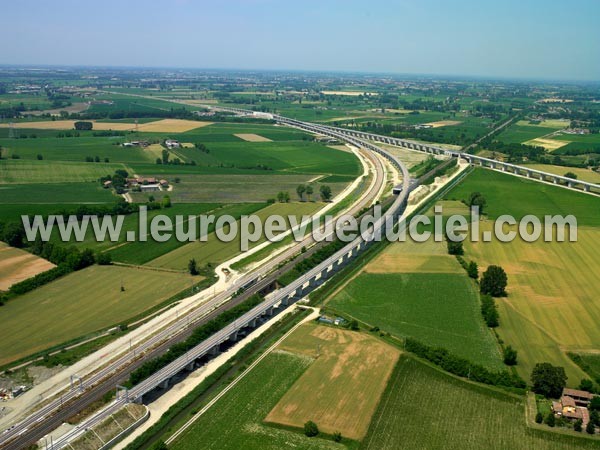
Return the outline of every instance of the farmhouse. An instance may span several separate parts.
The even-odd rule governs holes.
[[[581,420],[584,427],[586,426],[589,421],[590,417],[587,407],[594,396],[594,395],[586,391],[565,388],[560,400],[552,402],[552,409],[555,415],[570,420]]]
[[[145,147],[149,146],[149,142],[147,141],[133,141],[129,142],[126,142],[121,145],[124,147]]]
[[[167,139],[166,141],[165,139],[165,144],[168,149],[177,148],[181,147],[180,146],[180,144],[177,140]]]

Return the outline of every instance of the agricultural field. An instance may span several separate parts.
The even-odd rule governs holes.
[[[185,132],[212,124],[208,122],[174,119],[164,119],[138,124],[138,130],[141,132],[151,132],[178,133]],[[75,120],[55,120],[51,121],[21,121],[13,123],[13,128],[18,129],[39,130],[74,130]],[[100,131],[105,131],[109,130],[116,131],[130,131],[135,129],[135,123],[127,122],[118,122],[100,121],[90,120],[93,124],[93,130]],[[8,128],[10,124],[0,123],[0,128]]]
[[[528,143],[531,145],[535,145],[544,146],[542,141],[529,143],[529,142],[543,137],[552,134],[552,140],[559,134],[553,134],[559,130],[568,127],[570,121],[548,120],[538,123],[538,124],[522,120],[511,125],[497,136],[497,140],[509,143]]]
[[[0,291],[6,291],[11,285],[36,275],[37,274],[49,270],[56,266],[48,261],[20,249],[9,246],[0,241]]]
[[[157,243],[149,235],[147,241],[124,242],[113,244],[109,244],[111,248],[105,249],[115,261],[132,264],[145,264],[186,246],[197,246],[210,244],[214,235],[210,235],[208,242],[201,244],[197,242],[188,243],[184,242],[179,242],[174,236],[165,242]],[[222,215],[227,214],[237,218],[245,214],[250,215],[264,208],[265,204],[233,204],[221,206],[212,204],[194,204],[192,205],[174,205],[168,210],[159,210],[155,212],[149,212],[148,217],[152,217],[157,214],[166,214],[172,217],[176,214],[189,215],[197,215],[202,214],[213,215],[217,218]],[[137,227],[137,217],[133,223],[130,222],[127,226],[135,230]],[[188,260],[181,266],[181,270],[186,270]],[[214,230],[215,226],[213,225],[207,229],[211,234]],[[186,225],[183,230],[188,230]]]
[[[21,205],[32,214],[42,214],[46,212],[57,213],[69,204],[73,205],[107,203],[114,203],[117,198],[110,190],[103,189],[97,182],[64,182],[58,183],[4,184],[0,184],[0,212],[6,208]],[[39,206],[44,208],[38,210]]]
[[[182,174],[178,176],[180,181],[174,185],[173,191],[165,192],[139,193],[131,193],[132,198],[138,202],[145,202],[150,194],[159,201],[164,195],[168,195],[174,203],[218,202],[223,203],[264,202],[270,198],[276,198],[277,193],[281,191],[288,192],[292,199],[297,199],[296,189],[298,185],[312,183],[314,192],[313,199],[319,199],[319,188],[322,183],[330,186],[334,197],[344,190],[353,177],[334,175],[326,178],[307,174],[303,175],[292,174],[288,175],[265,175],[259,174],[255,175],[237,174],[222,175],[210,174],[202,175]]]
[[[240,238],[239,234],[232,242],[221,242],[214,233],[209,235],[207,242],[194,242],[188,243],[174,250],[148,262],[146,265],[150,267],[168,268],[178,270],[185,270],[190,259],[194,258],[201,267],[207,263],[217,264],[225,261],[241,253],[240,246]],[[262,222],[270,215],[282,215],[286,217],[286,222],[289,226],[287,219],[287,215],[293,215],[300,219],[301,215],[311,215],[321,208],[323,204],[307,202],[300,203],[274,204],[255,212]],[[256,244],[249,244],[252,247],[259,244],[265,240],[263,235]]]
[[[100,177],[112,174],[118,169],[128,170],[131,174],[131,169],[124,164],[116,163],[105,163],[53,161],[11,160],[0,161],[0,184],[49,183],[59,183],[96,182]],[[101,188],[99,184],[96,185]]]
[[[0,344],[0,366],[5,364],[108,327],[121,324],[168,299],[189,286],[191,282],[199,282],[201,277],[191,277],[187,274],[114,266],[92,266],[85,269],[75,272],[7,302],[2,308],[4,319],[2,324],[3,338]]]
[[[366,266],[364,270],[342,288],[328,301],[327,306],[394,335],[412,337],[430,345],[443,347],[455,354],[494,369],[502,368],[499,350],[493,336],[485,326],[480,313],[479,297],[476,288],[455,259],[446,254],[444,243],[429,242],[422,244],[408,242],[393,244]]]
[[[200,441],[202,448],[208,450],[237,450],[241,448],[249,450],[279,450],[285,447],[301,448],[307,450],[328,450],[347,448],[342,444],[338,444],[328,439],[317,438],[307,438],[303,434],[264,425],[263,420],[280,399],[313,362],[313,358],[280,351],[274,351],[266,357],[255,368],[203,415],[179,438],[168,447],[174,450],[196,450]]]
[[[526,425],[524,399],[455,378],[410,357],[402,356],[397,366],[373,420],[366,438],[359,447],[364,450],[426,449],[449,449],[478,450],[483,448],[502,450],[506,449],[567,450],[598,448],[598,443],[584,438],[565,436],[560,434],[530,429]]]
[[[535,363],[547,361],[566,368],[569,386],[576,387],[585,374],[567,357],[566,352],[590,351],[600,349],[600,333],[597,325],[600,320],[600,304],[597,297],[600,287],[597,278],[588,274],[600,271],[600,262],[597,257],[600,247],[600,227],[598,223],[600,200],[591,196],[490,171],[476,170],[446,196],[450,198],[465,199],[470,192],[479,191],[486,197],[490,219],[504,213],[520,218],[527,212],[538,216],[545,214],[574,214],[578,221],[578,242],[542,242],[528,243],[518,239],[510,243],[490,242],[465,242],[465,258],[476,260],[482,271],[490,264],[500,265],[506,270],[509,280],[508,297],[497,301],[500,314],[500,326],[497,331],[501,338],[519,351],[518,373],[527,380]],[[483,221],[480,231],[491,230],[492,222]],[[578,330],[575,332],[557,332],[557,330]]]
[[[600,182],[600,173],[588,169],[558,166],[547,164],[527,164],[527,167],[537,170],[543,171],[554,174],[563,176],[570,171],[576,175],[578,180],[599,184]]]
[[[307,420],[313,420],[323,432],[330,434],[339,432],[345,437],[355,440],[361,440],[366,434],[371,419],[399,356],[399,351],[393,347],[378,340],[370,335],[310,323],[301,326],[278,347],[282,350],[316,359],[279,401],[266,417],[265,422],[301,428]]]

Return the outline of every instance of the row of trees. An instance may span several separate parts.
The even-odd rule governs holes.
[[[304,196],[306,195],[307,200],[310,201],[314,191],[313,187],[310,185],[300,185],[296,187],[296,192],[300,201],[304,201]],[[321,185],[319,189],[319,193],[322,201],[327,202],[331,200],[333,194],[330,186],[326,185]],[[281,203],[286,203],[290,201],[290,194],[286,191],[280,191],[277,195],[277,201]]]

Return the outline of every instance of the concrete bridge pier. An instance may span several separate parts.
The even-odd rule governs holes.
[[[554,184],[558,184],[559,183],[559,179],[557,177],[553,177],[552,179]]]
[[[217,346],[213,346],[208,352],[209,355],[214,356],[218,355],[220,352],[220,345],[215,345]]]
[[[167,378],[159,384],[159,387],[162,389],[168,389],[169,385],[169,378]]]
[[[328,268],[324,269],[323,269],[320,274],[320,279],[324,281],[328,278],[329,270]]]
[[[236,342],[238,337],[238,331],[236,331],[229,335],[229,340],[233,342]]]
[[[507,171],[507,167],[506,165],[502,165],[502,171],[505,172]]]
[[[532,172],[529,170],[527,170],[526,173],[527,178],[531,178],[532,176]]]
[[[186,370],[191,372],[192,371],[194,370],[195,366],[195,361],[192,361],[186,365]]]
[[[583,188],[585,192],[590,192],[590,186],[588,185],[584,185]]]
[[[569,188],[573,188],[574,183],[572,181],[568,181],[567,184]]]

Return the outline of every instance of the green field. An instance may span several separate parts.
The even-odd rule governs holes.
[[[117,198],[110,190],[104,189],[96,182],[75,182],[73,183],[44,183],[40,184],[36,183],[24,184],[0,184],[0,204],[2,207],[12,205],[29,205],[22,207],[29,210],[33,214],[44,214],[45,207],[38,212],[36,205],[55,205],[50,210],[50,212],[58,213],[64,206],[61,205],[71,204],[76,205],[87,203],[113,203]]]
[[[29,183],[54,183],[77,182],[97,182],[100,177],[112,174],[118,169],[124,169],[132,174],[132,169],[123,164],[117,163],[71,162],[27,160],[2,160],[0,163],[0,183],[14,183],[18,184]]]
[[[369,450],[424,449],[444,449],[477,450],[482,449],[565,450],[585,448],[599,448],[600,442],[566,436],[554,433],[530,429],[526,426],[524,400],[487,388],[457,379],[412,358],[404,357],[399,362],[372,422],[367,438],[362,442],[361,449]]]
[[[499,172],[477,168],[470,174],[466,180],[458,185],[447,194],[445,198],[452,200],[467,200],[471,192],[483,192],[487,202],[486,214],[492,219],[504,214],[510,214],[518,220],[529,213],[541,218],[546,214],[553,215],[566,215],[573,214],[577,218],[579,226],[589,226],[600,227],[600,198],[575,192],[562,188],[517,177]]]
[[[508,297],[498,300],[500,327],[496,330],[503,340],[519,351],[518,373],[527,381],[535,363],[547,361],[566,368],[569,386],[576,387],[585,375],[566,355],[567,351],[582,352],[600,349],[600,305],[597,294],[600,290],[599,278],[589,275],[600,271],[600,261],[597,256],[600,251],[600,199],[587,195],[490,171],[476,170],[448,194],[449,198],[467,198],[470,192],[479,191],[487,198],[489,216],[496,217],[501,214],[511,214],[518,218],[528,213],[540,216],[544,214],[574,214],[579,222],[577,242],[542,242],[528,243],[518,239],[510,243],[492,242],[465,242],[465,257],[476,261],[483,271],[490,263],[504,267],[509,277]],[[486,221],[481,224],[481,231],[492,230],[492,222]]]
[[[527,167],[537,170],[543,171],[563,176],[569,172],[574,173],[577,177],[578,180],[586,181],[592,183],[600,184],[600,173],[593,171],[589,169],[570,167],[559,166],[547,164],[527,164]]]
[[[430,345],[443,347],[455,354],[491,368],[498,369],[502,368],[499,351],[492,335],[485,326],[480,314],[478,294],[472,282],[463,274],[439,273],[361,273],[336,294],[327,305],[366,323],[398,336],[410,336]]]
[[[93,266],[70,274],[8,302],[2,308],[3,320],[2,324],[3,338],[0,342],[0,366],[7,363],[104,328],[123,323],[190,286],[192,278],[186,274],[113,266]],[[125,289],[123,293],[120,288],[122,284]],[[199,281],[198,277],[193,280]]]
[[[541,137],[560,129],[567,127],[568,122],[552,121],[546,121],[539,124],[532,124],[525,121],[520,121],[511,125],[505,130],[497,136],[497,140],[509,143],[523,143],[530,140]]]
[[[120,244],[113,244],[108,251],[115,261],[132,264],[143,264],[186,246],[201,245],[196,242],[192,243],[180,242],[173,236],[168,241],[159,243],[155,242],[149,235],[146,242],[137,240],[133,242],[127,242]],[[190,214],[194,215],[203,214],[209,215],[213,214],[217,217],[227,214],[237,218],[244,214],[252,214],[264,207],[264,204],[235,204],[227,205],[222,207],[214,208],[212,204],[197,204],[193,205],[175,205],[169,210],[160,210],[149,213],[149,217],[159,214],[167,214],[172,217],[173,213],[186,215]],[[129,222],[128,227],[137,228],[137,218],[133,222]],[[188,259],[181,267],[182,270],[186,270]],[[209,231],[214,230],[214,226],[210,226]]]
[[[309,366],[312,358],[301,357],[288,353],[275,352],[270,354],[202,416],[181,436],[169,448],[175,450],[197,450],[200,442],[203,450],[238,450],[242,448],[248,450],[279,450],[283,448],[299,448],[307,450],[336,449],[347,448],[341,444],[336,444],[331,441],[318,438],[308,438],[301,434],[263,425],[262,421],[277,402]]]
[[[195,258],[197,262],[201,266],[209,262],[215,264],[223,262],[241,253],[239,236],[231,242],[222,242],[217,238],[215,234],[210,234],[206,242],[196,242],[188,243],[147,263],[148,266],[181,270],[185,270],[190,259]],[[289,203],[285,204],[277,203],[260,210],[256,214],[263,222],[269,215],[281,215],[285,216],[292,215],[299,217],[302,215],[310,215],[319,209],[324,205],[319,203],[303,202],[301,203]],[[255,244],[250,244],[250,248],[264,241],[264,236]]]
[[[231,203],[254,202],[264,202],[270,198],[276,198],[277,193],[281,191],[287,191],[292,199],[298,199],[296,192],[297,185],[306,184],[316,176],[307,174],[303,175],[295,174],[286,175],[274,174],[262,173],[253,175],[237,174],[220,175],[211,174],[199,175],[183,174],[179,175],[180,182],[174,185],[174,191],[150,193],[131,193],[134,201],[146,201],[149,195],[153,195],[156,199],[160,199],[164,195],[169,195],[172,201],[178,203],[212,202]],[[319,188],[322,183],[331,186],[333,197],[341,192],[354,177],[342,180],[336,179],[321,182],[321,180],[311,183],[314,191],[313,199],[319,199]]]

